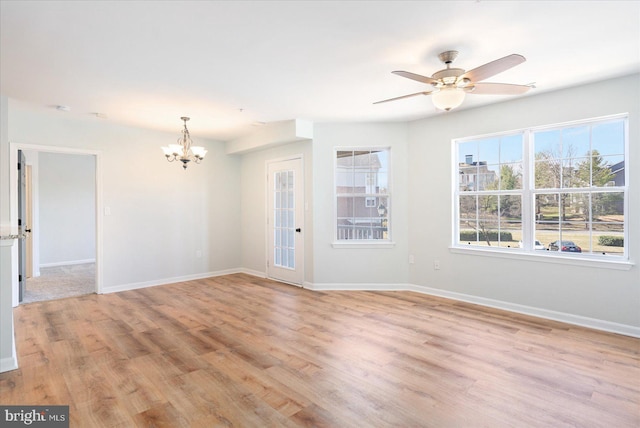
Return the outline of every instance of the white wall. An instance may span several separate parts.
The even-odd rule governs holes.
[[[485,299],[490,299],[580,317],[585,317],[609,323],[640,327],[640,232],[640,76],[634,75],[600,83],[537,95],[480,108],[440,114],[436,117],[411,123],[409,130],[410,215],[409,222],[411,231],[408,251],[415,256],[416,264],[410,267],[409,281],[413,284]],[[608,115],[629,112],[630,146],[628,161],[630,176],[629,185],[630,193],[629,204],[632,215],[628,220],[630,237],[629,248],[635,266],[626,271],[451,253],[449,249],[451,242],[452,199],[451,168],[451,140],[456,138]],[[442,269],[435,271],[433,267],[433,260],[440,260]]]
[[[94,260],[96,244],[95,203],[95,157],[91,155],[81,155],[40,152],[38,156],[38,206],[39,228],[40,266],[70,264]]]
[[[408,277],[408,174],[406,166],[408,161],[407,148],[407,125],[403,123],[357,123],[351,124],[329,123],[314,125],[313,158],[314,227],[314,282],[317,287],[355,287],[397,284],[406,284]],[[334,236],[335,209],[334,196],[334,151],[335,147],[391,147],[391,175],[390,179],[391,197],[391,214],[392,240],[396,243],[393,248],[333,248]]]
[[[237,268],[240,264],[239,215],[240,204],[239,179],[239,160],[224,154],[223,143],[201,139],[194,135],[194,140],[208,149],[207,158],[199,165],[191,165],[185,172],[178,163],[167,163],[159,147],[177,139],[176,135],[116,125],[104,120],[91,117],[86,118],[32,107],[10,99],[9,108],[9,138],[11,143],[62,147],[72,149],[92,150],[99,153],[102,175],[98,180],[103,209],[99,212],[102,222],[102,291],[105,292],[202,276]]]

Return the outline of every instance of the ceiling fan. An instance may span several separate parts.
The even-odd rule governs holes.
[[[484,80],[524,62],[526,60],[522,55],[512,54],[485,64],[469,71],[459,68],[451,68],[451,64],[458,57],[458,52],[453,50],[440,53],[438,57],[447,67],[438,71],[429,77],[405,71],[393,71],[394,74],[433,86],[427,90],[411,94],[375,102],[376,104],[388,102],[420,95],[431,95],[435,106],[440,109],[448,111],[462,104],[467,93],[489,95],[514,95],[523,94],[533,87],[533,84],[523,85],[482,82]]]

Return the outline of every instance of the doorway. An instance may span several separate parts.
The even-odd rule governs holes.
[[[30,180],[26,179],[26,186],[19,186],[20,174],[12,172],[11,188],[19,188],[16,197],[12,199],[12,211],[26,233],[26,238],[21,240],[31,251],[19,251],[14,258],[16,269],[21,275],[14,279],[14,305],[99,292],[100,265],[99,261],[100,219],[97,213],[100,205],[99,152],[41,146],[12,144],[11,154],[19,165],[20,154],[26,154],[23,170],[30,172]],[[31,273],[27,266],[32,263]]]
[[[304,278],[304,182],[302,158],[296,158],[279,161],[269,162],[267,166],[267,247],[267,276],[272,279],[278,280],[296,285],[302,286]]]

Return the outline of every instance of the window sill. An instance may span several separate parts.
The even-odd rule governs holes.
[[[494,249],[478,248],[456,247],[450,247],[450,253],[475,255],[480,256],[531,261],[578,266],[619,270],[630,270],[635,264],[631,262],[612,255],[616,259],[607,259],[601,256],[588,256],[574,257],[570,255],[556,254],[551,254],[546,251],[542,254],[538,254],[531,252],[525,252],[521,250],[509,249]]]
[[[350,240],[346,241],[335,241],[332,243],[332,247],[335,248],[347,249],[351,248],[366,249],[378,249],[395,248],[396,243],[392,241],[373,242],[366,240]]]

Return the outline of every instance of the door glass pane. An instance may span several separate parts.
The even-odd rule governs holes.
[[[294,229],[295,221],[294,198],[294,170],[289,171],[282,171],[274,173],[274,217],[275,221],[274,228],[274,262],[276,266],[290,268],[295,268],[295,242]]]
[[[292,188],[288,193],[288,199],[287,206],[293,211],[294,207],[295,209],[294,198],[294,193]]]
[[[292,248],[288,249],[289,255],[288,259],[289,261],[288,267],[292,269],[296,268],[295,267],[295,250]]]

